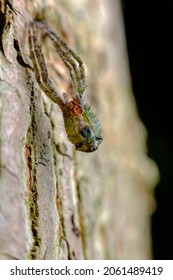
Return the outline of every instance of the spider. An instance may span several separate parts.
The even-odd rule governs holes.
[[[51,28],[40,22],[34,21],[29,23],[28,38],[31,57],[36,80],[43,92],[55,103],[59,106],[62,112],[67,136],[70,142],[75,145],[76,150],[84,152],[92,152],[98,149],[98,147],[102,141],[101,132],[102,134],[101,126],[95,114],[91,110],[89,105],[83,101],[85,86],[85,71],[84,66],[79,56],[74,53],[61,38],[52,31]],[[69,98],[67,94],[60,95],[58,91],[55,88],[48,76],[48,73],[44,58],[39,41],[38,41],[36,29],[37,25],[46,36],[51,40],[60,57],[69,71],[71,77],[74,90]]]

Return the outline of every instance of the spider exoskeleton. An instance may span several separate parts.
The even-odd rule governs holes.
[[[95,114],[91,110],[88,104],[83,102],[83,98],[85,87],[85,73],[84,66],[80,57],[73,52],[62,39],[51,30],[52,29],[45,24],[35,21],[29,23],[29,29],[28,33],[30,53],[33,64],[34,74],[35,72],[35,77],[40,87],[45,94],[55,103],[59,105],[63,114],[64,122],[67,135],[70,142],[74,144],[76,149],[77,150],[85,152],[92,152],[96,150],[102,141],[101,132],[101,126]],[[48,76],[48,73],[43,54],[41,49],[41,45],[37,37],[36,27],[39,27],[44,34],[51,40],[57,51],[60,57],[69,71],[72,81],[74,92],[72,91],[69,98],[67,94],[60,95],[58,91],[55,88]]]

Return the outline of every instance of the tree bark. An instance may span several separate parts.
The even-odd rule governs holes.
[[[0,136],[0,259],[147,259],[152,258],[150,224],[150,219],[155,203],[153,195],[153,189],[158,179],[158,171],[155,163],[146,156],[146,131],[138,116],[132,92],[125,41],[121,7],[119,1],[104,0],[62,1],[50,1],[0,0]],[[47,98],[36,83],[29,51],[27,29],[28,22],[36,17],[45,20],[57,33],[61,35],[70,47],[82,57],[87,70],[88,87],[86,91],[90,102],[98,113],[103,129],[104,141],[96,152],[89,154],[74,151],[72,144],[68,141],[65,130],[61,128],[63,121],[60,109]],[[69,75],[50,42],[40,35],[50,78],[61,93],[68,89]]]

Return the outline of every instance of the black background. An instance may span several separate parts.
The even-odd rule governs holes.
[[[159,168],[161,177],[160,182],[155,190],[155,194],[157,202],[157,208],[152,217],[153,259],[173,259],[173,175],[173,169],[171,165],[171,160],[173,157],[173,148],[172,123],[171,121],[173,108],[173,104],[172,100],[173,94],[172,86],[173,82],[173,26],[172,22],[173,18],[173,9],[170,1],[158,1],[148,0],[144,1],[136,0],[125,0],[122,2],[123,8],[127,43],[131,72],[134,93],[138,108],[139,114],[148,131],[148,153],[151,158],[155,160]]]

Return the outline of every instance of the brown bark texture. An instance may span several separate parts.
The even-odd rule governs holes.
[[[83,0],[79,1],[65,0],[30,0],[0,0],[0,259],[152,259],[152,252],[150,219],[155,206],[153,191],[158,179],[158,170],[156,165],[147,155],[146,143],[147,133],[139,118],[132,91],[125,40],[121,6],[119,0]],[[63,125],[62,115],[58,106],[52,103],[40,89],[35,79],[28,44],[28,22],[35,18],[43,20],[55,30],[82,59],[85,65],[87,85],[86,92],[86,98],[97,113],[103,128],[103,142],[95,153],[76,152],[72,144],[68,140]],[[68,72],[51,43],[40,32],[39,36],[45,56],[50,78],[60,93],[67,92],[70,79]]]

